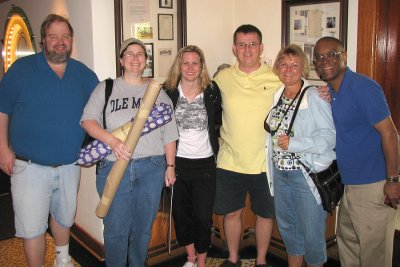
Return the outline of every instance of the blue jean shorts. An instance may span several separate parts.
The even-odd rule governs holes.
[[[36,237],[42,234],[47,230],[48,226],[49,212],[59,225],[68,228],[72,226],[76,212],[76,202],[77,194],[80,178],[80,167],[75,165],[63,165],[56,168],[34,164],[19,160],[16,160],[11,179],[11,188],[15,217],[16,236],[27,239]]]
[[[326,212],[323,210],[322,205],[318,205],[311,191],[301,170],[283,171],[273,167],[276,218],[279,230],[285,245],[288,254],[294,256],[304,256],[306,262],[310,265],[317,265],[325,263],[327,259],[325,235],[326,225]]]

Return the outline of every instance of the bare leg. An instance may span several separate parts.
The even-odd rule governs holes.
[[[256,264],[265,264],[266,262],[266,256],[269,246],[272,234],[273,228],[273,220],[269,218],[263,218],[257,215],[257,217],[255,229],[256,238],[257,254]]]
[[[196,261],[196,253],[193,242],[192,244],[185,246],[186,252],[188,256],[188,261],[192,263],[195,263]]]
[[[207,252],[199,254],[197,256],[197,266],[200,267],[206,267],[206,260]]]
[[[50,226],[51,230],[54,240],[56,246],[63,246],[69,244],[70,234],[70,229],[68,228],[66,228],[58,224],[55,219],[51,216],[50,217]]]
[[[242,209],[226,214],[224,217],[224,230],[229,252],[229,258],[228,258],[232,263],[236,263],[238,261],[239,257],[239,250],[240,240],[242,233],[242,220],[241,216],[243,209]]]
[[[303,256],[300,256],[288,255],[288,263],[289,267],[301,267],[303,262]]]
[[[45,256],[45,234],[44,234],[37,237],[30,239],[25,239],[23,240],[24,250],[27,261],[28,266],[31,267],[39,267],[44,266]]]
[[[291,267],[302,267],[303,265],[303,256],[298,256],[288,255],[288,266]],[[307,264],[308,267],[323,267],[323,264],[319,265],[311,265]]]

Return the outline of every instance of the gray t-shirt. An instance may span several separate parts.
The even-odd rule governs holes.
[[[135,86],[129,84],[120,77],[114,80],[112,93],[108,102],[105,113],[107,129],[110,132],[126,123],[136,116],[138,110],[143,97],[147,89],[148,83],[143,85]],[[140,138],[133,154],[132,158],[136,159],[156,155],[161,155],[165,154],[164,145],[172,142],[178,139],[178,133],[175,118],[176,117],[172,116],[172,121],[156,129]],[[96,120],[102,126],[103,115],[102,115],[105,99],[105,83],[103,80],[95,89],[91,95],[89,100],[84,109],[81,121],[92,119]],[[172,106],[172,102],[164,91],[161,89],[156,101],[156,105],[162,102]],[[114,153],[107,156],[107,160],[116,161]]]

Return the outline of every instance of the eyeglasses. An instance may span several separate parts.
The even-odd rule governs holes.
[[[246,47],[250,49],[254,49],[259,46],[259,43],[253,42],[248,43],[242,42],[235,44],[239,49],[245,49]]]
[[[123,54],[125,55],[123,56],[126,56],[128,58],[136,58],[134,57],[138,58],[141,58],[145,56],[145,54],[141,52],[136,53],[136,54],[132,52],[127,52]]]
[[[318,55],[318,54],[314,56],[313,61],[314,64],[321,64],[325,58],[327,61],[331,61],[336,60],[339,55],[343,53],[343,51],[337,51],[339,52],[334,51],[330,51],[325,55]]]
[[[48,35],[47,38],[51,41],[66,41],[70,40],[72,36],[69,34],[65,34],[61,36],[58,36],[54,34],[50,34],[52,35]]]

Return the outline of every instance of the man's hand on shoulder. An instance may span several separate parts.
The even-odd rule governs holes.
[[[318,86],[318,91],[320,98],[324,100],[329,103],[331,102],[331,95],[329,91],[329,88],[326,86]]]

